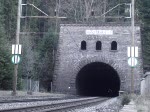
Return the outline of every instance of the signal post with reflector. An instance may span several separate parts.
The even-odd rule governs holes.
[[[18,64],[20,62],[21,58],[20,59],[22,45],[12,45],[12,53],[13,55],[11,60],[13,64]]]
[[[11,60],[12,62],[15,66],[14,74],[13,85],[13,90],[12,95],[16,95],[17,85],[17,76],[18,72],[17,71],[18,69],[18,65],[21,59],[21,56],[20,58],[21,53],[22,45],[18,44],[14,44],[13,46],[12,44],[12,59]]]
[[[128,59],[128,65],[132,67],[135,67],[138,63],[137,59],[138,57],[138,47],[136,45],[135,47],[131,46],[133,47],[128,47],[127,49],[128,53],[127,51]]]
[[[138,63],[137,57],[138,59],[138,47],[136,46],[132,46],[127,48],[128,64],[131,68],[131,93],[135,94],[134,93],[134,75],[133,72],[134,74],[133,68],[135,68]]]

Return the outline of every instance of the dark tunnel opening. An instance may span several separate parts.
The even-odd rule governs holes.
[[[120,79],[117,72],[114,68],[107,64],[100,62],[94,62],[89,64],[88,64],[81,69],[77,75],[76,80],[76,85],[77,93],[78,95],[87,96],[99,96],[110,97],[114,97],[119,95],[120,85]]]

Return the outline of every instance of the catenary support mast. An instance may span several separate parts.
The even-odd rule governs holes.
[[[17,24],[16,37],[16,44],[19,44],[20,28],[20,22],[21,12],[21,8],[22,0],[18,0],[18,9],[17,20]],[[17,94],[16,89],[17,91],[17,82],[18,68],[18,64],[16,64],[14,65],[14,69],[13,82],[13,90],[12,95],[16,96],[15,95]]]

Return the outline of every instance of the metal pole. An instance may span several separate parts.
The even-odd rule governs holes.
[[[30,76],[30,93],[32,90],[32,81]]]
[[[135,25],[134,18],[134,6],[135,0],[132,0],[132,11],[131,9],[132,13],[131,20],[132,34],[132,45],[134,48],[135,44],[134,31],[134,23]],[[132,67],[131,70],[131,93],[134,93],[134,67]],[[132,61],[131,60],[131,62],[132,62]]]
[[[51,81],[51,94],[53,91],[53,85]]]
[[[118,4],[104,13],[103,14],[99,16],[95,16],[95,18],[103,17],[104,16],[111,11],[121,5],[125,5],[127,3],[120,3],[122,4]]]
[[[134,22],[135,24],[134,19],[134,4],[135,0],[132,0],[132,43],[133,47],[135,43],[134,40]]]
[[[18,9],[17,20],[17,24],[16,37],[16,44],[19,44],[19,38],[20,28],[20,24],[21,10],[21,6],[22,0],[18,0]],[[18,68],[18,64],[15,64],[14,66],[14,70],[13,83],[13,90],[12,95],[16,96],[15,95],[17,94],[16,89],[17,91],[17,80]]]
[[[29,71],[27,74],[27,93],[29,89],[28,88],[28,77]]]

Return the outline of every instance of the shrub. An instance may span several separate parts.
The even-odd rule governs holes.
[[[130,97],[128,95],[124,95],[122,101],[122,105],[127,105],[130,101]]]

